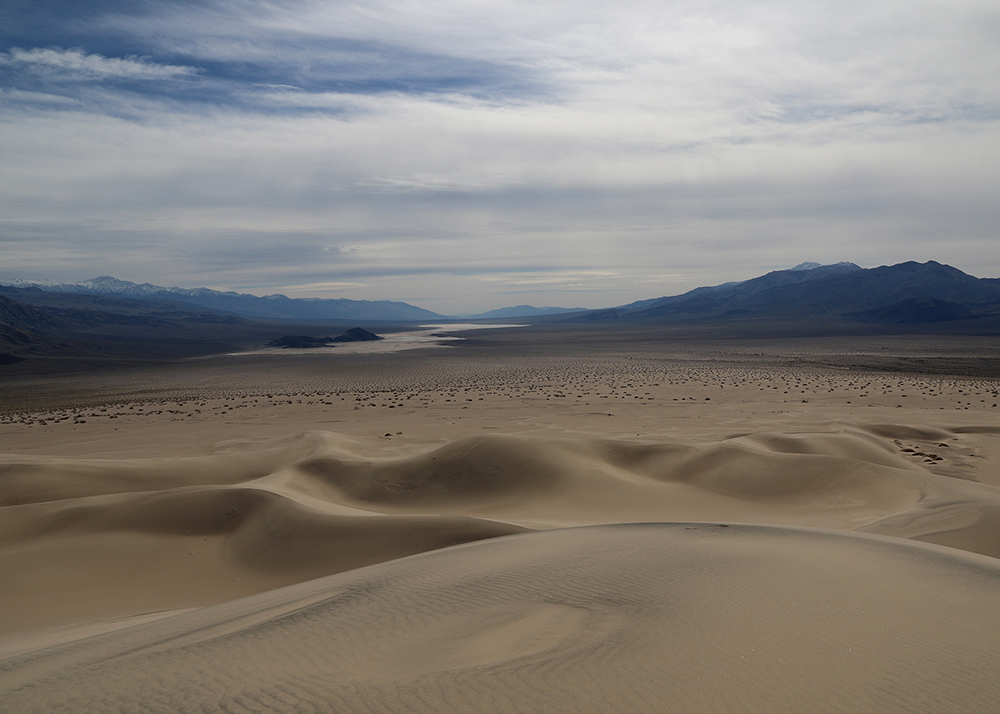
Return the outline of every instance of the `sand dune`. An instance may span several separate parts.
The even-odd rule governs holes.
[[[6,515],[0,554],[0,577],[4,582],[0,631],[24,630],[162,610],[202,606],[436,548],[523,531],[519,527],[481,519],[440,515],[358,516],[313,509],[285,497],[260,489],[192,487],[161,492],[94,497],[16,507]]]
[[[5,506],[115,493],[153,491],[202,484],[220,485],[241,483],[268,475],[283,465],[315,450],[321,439],[336,441],[335,434],[306,433],[290,438],[280,439],[272,448],[251,450],[220,456],[177,458],[111,460],[93,460],[25,457],[4,459],[0,464],[0,506]]]
[[[997,699],[1000,538],[1000,388],[994,378],[887,374],[855,366],[905,348],[915,364],[940,348],[948,359],[995,348],[985,344],[820,345],[802,342],[638,346],[564,342],[537,349],[500,341],[489,347],[365,356],[227,357],[162,367],[6,384],[20,406],[0,410],[0,711],[464,712],[990,711]]]
[[[1000,697],[998,641],[1000,620],[983,614],[996,609],[1000,564],[993,559],[905,541],[812,529],[684,524],[644,524],[562,529],[483,541],[385,563],[144,624],[0,662],[5,707],[16,712],[194,711],[432,712],[664,712],[979,712],[991,710]]]
[[[745,434],[711,444],[643,444],[604,439],[483,434],[404,456],[364,456],[358,445],[334,434],[314,432],[283,440],[259,451],[192,458],[92,462],[40,457],[11,459],[2,477],[6,502],[0,527],[0,577],[6,584],[0,595],[0,632],[15,632],[164,610],[203,606],[448,545],[525,531],[579,525],[655,521],[715,521],[819,526],[898,536],[1000,557],[1000,491],[990,486],[928,473],[873,430],[897,435],[907,428],[883,426],[814,434]]]

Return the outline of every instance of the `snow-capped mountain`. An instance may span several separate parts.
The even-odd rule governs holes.
[[[842,270],[861,270],[861,267],[851,262],[843,261],[837,263],[825,265],[817,262],[808,261],[799,264],[787,270],[790,271],[810,271],[819,268],[834,268]]]

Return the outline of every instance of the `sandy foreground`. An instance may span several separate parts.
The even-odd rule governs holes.
[[[504,711],[831,711],[987,711],[1000,695],[1000,406],[1000,380],[989,376],[885,371],[885,343],[836,342],[638,347],[538,344],[492,338],[477,346],[383,354],[268,354],[229,356],[116,373],[10,380],[0,436],[0,711]],[[901,347],[914,359],[932,359],[940,346],[922,342]]]

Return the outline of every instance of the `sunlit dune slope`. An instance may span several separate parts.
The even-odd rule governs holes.
[[[389,456],[366,453],[363,443],[318,431],[279,441],[266,449],[192,458],[104,461],[8,456],[0,469],[0,581],[0,632],[13,632],[153,611],[206,605],[432,549],[529,530],[604,523],[702,521],[796,525],[855,530],[920,540],[1000,558],[1000,491],[991,486],[928,472],[893,443],[903,433],[948,440],[955,434],[940,428],[865,424],[820,434],[752,433],[708,443],[638,443],[595,438],[553,438],[491,434],[461,438],[438,447]]]
[[[991,558],[895,539],[802,528],[704,524],[634,524],[551,530],[477,542],[351,571],[0,662],[0,684],[7,709],[20,712],[310,711],[315,712],[666,712],[984,712],[1000,701],[999,619],[995,617],[1000,564]]]

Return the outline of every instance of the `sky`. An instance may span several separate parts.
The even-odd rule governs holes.
[[[935,259],[980,277],[1000,277],[1000,4],[993,0],[564,1],[560,0],[5,0],[0,7],[0,279],[80,280],[102,275],[162,285],[335,298],[401,300],[444,314],[469,313],[510,305],[606,307],[750,277],[801,263],[851,261],[864,267]]]

